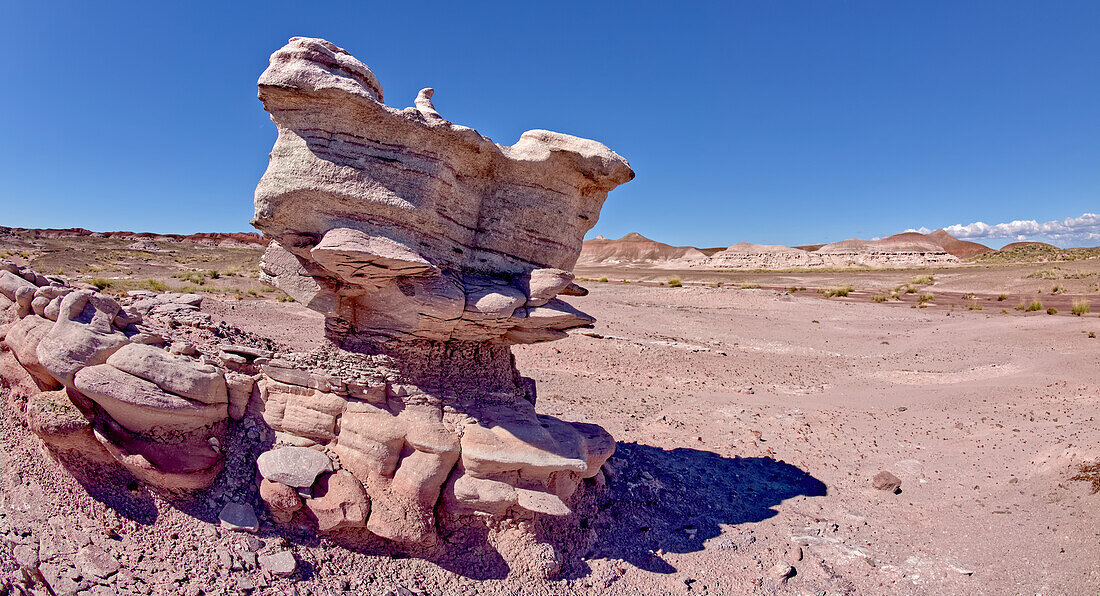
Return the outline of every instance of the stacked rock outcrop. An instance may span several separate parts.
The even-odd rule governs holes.
[[[449,123],[433,108],[431,88],[421,91],[413,106],[399,111],[382,103],[382,88],[368,67],[326,40],[297,38],[275,53],[259,81],[259,96],[279,131],[268,169],[256,189],[254,225],[271,240],[261,268],[269,280],[300,302],[325,314],[329,346],[315,353],[293,355],[264,364],[258,385],[266,423],[277,431],[278,445],[264,456],[262,494],[276,518],[289,521],[304,514],[323,532],[358,532],[380,537],[415,552],[434,547],[440,533],[453,533],[475,521],[489,531],[501,551],[532,539],[537,518],[569,516],[586,480],[592,483],[615,448],[612,437],[598,426],[566,422],[536,413],[534,384],[516,371],[509,345],[561,339],[567,330],[594,322],[557,296],[583,293],[570,271],[609,191],[634,177],[626,161],[598,142],[542,130],[528,131],[511,147],[497,145],[470,128]],[[329,465],[301,449],[327,454]],[[306,466],[308,478],[293,475]]]
[[[297,38],[275,53],[259,81],[259,96],[280,131],[267,170],[256,189],[254,224],[270,241],[262,263],[263,276],[298,301],[325,315],[326,345],[311,353],[278,352],[268,339],[231,343],[234,332],[202,311],[200,295],[138,292],[116,297],[4,263],[0,268],[0,312],[10,319],[0,363],[17,362],[20,370],[3,370],[7,386],[22,384],[27,424],[63,461],[121,465],[134,476],[173,495],[210,487],[226,465],[227,429],[238,420],[254,439],[245,451],[255,459],[258,495],[275,523],[307,528],[359,546],[365,542],[431,559],[495,549],[514,568],[552,575],[563,562],[556,546],[584,534],[574,514],[616,446],[611,436],[597,425],[567,422],[535,412],[536,387],[515,368],[511,345],[561,339],[568,329],[592,324],[593,319],[558,297],[584,294],[570,271],[609,191],[634,176],[626,161],[598,142],[547,131],[529,131],[511,148],[495,144],[472,129],[447,122],[432,105],[430,88],[421,92],[412,107],[400,110],[382,104],[382,88],[366,66],[326,40]],[[221,522],[231,528],[255,532],[259,523],[245,504],[234,502],[222,509]]]
[[[229,404],[225,372],[202,359],[169,353],[163,334],[143,323],[144,316],[167,312],[185,315],[197,310],[201,297],[193,295],[158,295],[141,300],[128,297],[126,308],[114,298],[89,288],[77,288],[8,263],[0,263],[0,306],[11,320],[3,342],[40,391],[27,398],[27,423],[50,446],[64,452],[74,452],[94,462],[116,461],[137,477],[172,492],[207,487],[224,467],[223,455],[215,448],[225,431]]]

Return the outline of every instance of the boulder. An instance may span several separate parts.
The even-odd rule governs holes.
[[[307,488],[313,485],[318,475],[333,471],[332,461],[323,453],[310,448],[300,447],[280,447],[261,454],[257,460],[257,465],[261,476],[265,479],[297,488]]]
[[[63,297],[57,321],[39,342],[36,352],[39,362],[48,373],[67,387],[73,387],[73,379],[78,370],[93,365],[103,364],[109,356],[129,342],[125,334],[113,327],[112,323],[119,310],[119,305],[114,300],[87,290],[76,290]]]
[[[106,360],[107,364],[119,370],[151,382],[167,392],[207,404],[228,404],[227,386],[223,374],[213,366],[199,363],[184,357],[175,356],[155,346],[131,343],[119,349]]]
[[[370,509],[370,502],[361,484],[349,473],[341,471],[320,477],[313,492],[313,497],[306,500],[305,505],[316,523],[320,532],[330,532],[338,529],[365,527]]]
[[[115,421],[134,433],[155,437],[180,433],[186,434],[225,420],[227,416],[226,403],[207,404],[166,392],[152,382],[121,371],[107,364],[85,367],[75,374],[73,387],[105,410]]]

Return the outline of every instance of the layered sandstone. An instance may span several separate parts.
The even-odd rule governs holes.
[[[386,549],[432,558],[481,557],[485,549],[496,550],[514,569],[548,576],[563,564],[558,545],[583,535],[576,513],[587,492],[603,484],[601,469],[616,443],[603,428],[537,414],[535,384],[516,371],[510,345],[561,339],[565,331],[594,321],[557,296],[583,294],[570,271],[609,191],[634,176],[626,161],[598,142],[542,130],[528,131],[511,147],[498,145],[469,128],[449,123],[434,109],[428,88],[404,111],[383,104],[381,87],[368,67],[328,41],[297,37],[275,54],[259,81],[259,96],[279,131],[269,167],[257,186],[255,224],[270,242],[261,267],[266,278],[303,304],[324,314],[328,344],[313,353],[279,352],[268,339],[225,342],[239,332],[214,322],[196,295],[140,292],[115,297],[7,264],[0,265],[0,312],[10,319],[0,363],[17,362],[19,370],[4,371],[14,399],[24,399],[27,424],[62,461],[117,466],[170,496],[210,487],[226,465],[226,430],[239,422],[274,442],[246,445],[244,456],[255,458],[256,493],[275,523],[304,527],[354,544],[380,540]],[[229,528],[255,532],[259,523],[246,504],[233,501],[222,510],[221,522]]]
[[[509,345],[560,339],[566,330],[594,322],[557,296],[583,293],[571,281],[583,237],[595,223],[608,192],[634,175],[626,161],[598,142],[543,130],[527,131],[513,147],[498,145],[470,128],[450,123],[432,106],[433,89],[423,89],[411,107],[400,110],[384,105],[382,87],[366,65],[324,39],[296,38],[274,54],[259,81],[259,96],[279,131],[269,166],[256,190],[254,224],[271,240],[261,268],[269,280],[305,305],[325,314],[329,346],[313,354],[290,354],[262,365],[257,384],[265,423],[277,432],[279,444],[266,455],[273,462],[306,455],[293,449],[311,449],[329,455],[332,466],[293,484],[273,464],[261,466],[264,497],[275,517],[286,522],[305,516],[322,532],[378,536],[411,552],[432,553],[441,533],[451,535],[474,522],[489,529],[489,541],[518,561],[532,559],[526,544],[536,536],[537,519],[570,517],[586,483],[599,483],[600,468],[614,450],[614,439],[598,426],[566,422],[536,413],[534,385],[515,370]]]

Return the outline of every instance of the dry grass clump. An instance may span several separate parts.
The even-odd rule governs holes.
[[[677,277],[673,277],[667,282],[670,287],[678,288],[683,286],[682,281]]]
[[[1058,310],[1053,307],[1051,307],[1046,310],[1047,315],[1052,315],[1057,314]]]
[[[983,308],[981,304],[976,301],[967,304],[967,308],[972,311],[977,310],[983,310]]]
[[[910,285],[930,285],[934,283],[934,275],[929,274],[916,277],[911,280]]]
[[[840,287],[823,289],[818,291],[826,298],[841,297],[847,297],[853,290],[852,286],[849,285]]]
[[[1042,269],[1044,270],[1039,270],[1025,276],[1026,278],[1037,279],[1053,280],[1058,279],[1057,273],[1052,269]]]
[[[1022,302],[1015,307],[1015,309],[1020,311],[1029,312],[1039,311],[1043,309],[1042,303],[1038,300],[1034,300],[1029,303],[1025,302]]]
[[[1079,299],[1073,301],[1071,312],[1077,316],[1081,316],[1085,314],[1090,312],[1090,306],[1088,301],[1084,299]]]
[[[1087,464],[1081,466],[1078,474],[1070,478],[1072,480],[1090,482],[1093,494],[1100,492],[1100,464]]]
[[[934,302],[935,300],[934,295],[930,294],[923,294],[918,297],[918,304],[924,305],[928,302]]]

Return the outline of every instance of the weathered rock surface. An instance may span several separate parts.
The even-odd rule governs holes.
[[[470,128],[449,123],[432,107],[429,89],[420,95],[416,107],[399,110],[382,104],[382,88],[369,69],[341,48],[321,39],[295,38],[271,57],[271,64],[259,79],[260,98],[280,131],[268,169],[257,188],[255,225],[273,240],[264,259],[264,273],[297,300],[330,316],[330,328],[392,337],[407,336],[441,340],[502,338],[524,316],[515,309],[533,298],[536,307],[567,286],[534,271],[552,269],[566,275],[576,261],[584,234],[595,224],[607,192],[634,177],[626,161],[598,142],[543,130],[527,131],[513,147],[499,146]],[[585,324],[581,319],[555,322],[558,330]]]
[[[56,454],[119,466],[138,480],[172,493],[207,488],[226,466],[226,437],[247,441],[248,451],[229,454],[233,461],[250,467],[254,452],[259,494],[271,515],[257,517],[239,472],[204,500],[211,508],[220,502],[220,523],[230,529],[256,532],[261,520],[313,526],[336,539],[385,541],[414,556],[483,558],[490,549],[539,574],[553,573],[562,563],[548,524],[573,524],[571,536],[583,535],[576,512],[616,445],[608,433],[595,425],[572,423],[536,413],[533,382],[517,372],[509,345],[561,339],[565,330],[595,322],[559,297],[583,294],[570,271],[609,191],[634,177],[627,162],[599,142],[542,130],[527,131],[512,147],[498,145],[469,128],[450,123],[434,108],[428,88],[404,111],[382,104],[382,88],[366,66],[324,39],[296,38],[273,55],[259,82],[260,97],[280,132],[267,171],[256,188],[256,225],[270,241],[260,270],[299,302],[326,315],[327,345],[306,355],[238,343],[232,330],[203,311],[201,295],[133,291],[117,298],[64,284],[10,264],[0,264],[0,308],[17,319],[3,340],[16,358],[7,360],[30,390],[26,408],[26,424]],[[86,577],[103,579],[119,571],[108,554],[86,546],[78,555]],[[293,575],[297,565],[292,552],[260,555],[253,563],[273,575]]]

